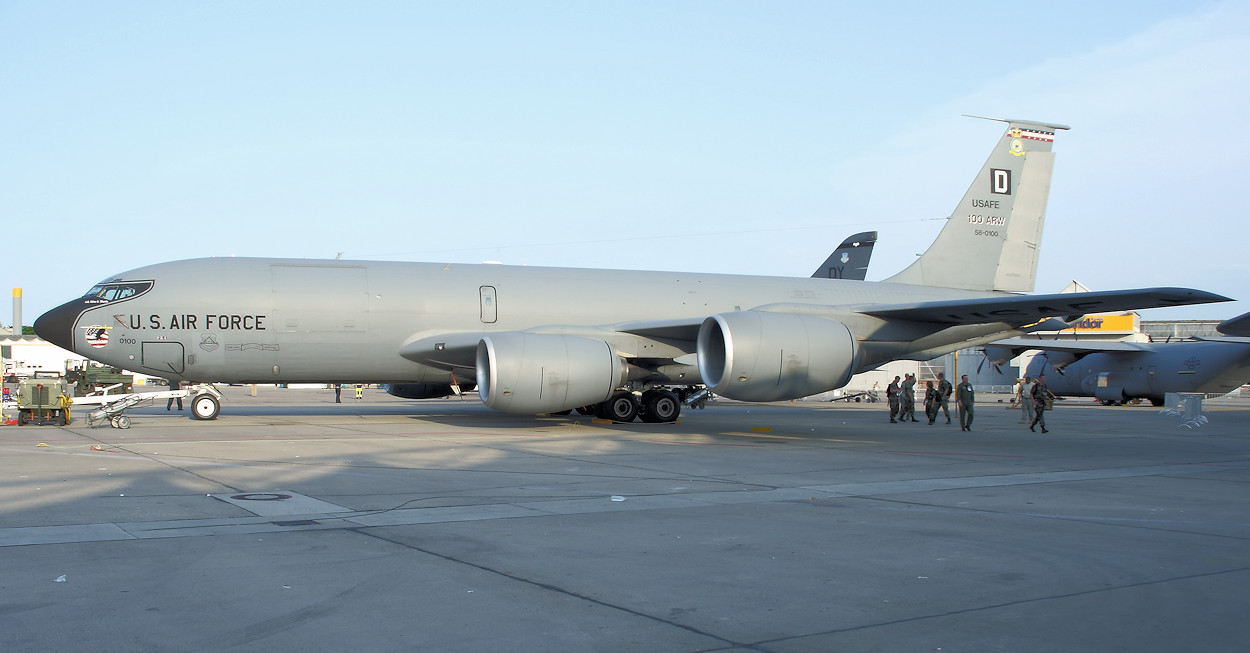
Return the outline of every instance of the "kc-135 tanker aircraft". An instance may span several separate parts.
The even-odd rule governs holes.
[[[81,297],[49,311],[35,322],[42,338],[102,363],[183,382],[263,383],[352,382],[388,384],[392,394],[414,398],[447,396],[451,385],[475,383],[486,406],[509,413],[534,414],[592,408],[612,420],[674,421],[682,408],[711,392],[744,402],[788,400],[843,387],[853,375],[896,359],[928,360],[949,352],[1055,326],[1055,318],[1070,320],[1091,313],[1228,301],[1213,293],[1181,288],[1156,288],[1071,294],[1021,295],[1033,289],[1053,165],[1055,132],[1067,126],[1006,119],[1007,128],[941,232],[923,255],[887,281],[426,263],[254,258],[205,258],[150,265],[109,277]],[[193,415],[203,420],[218,416],[218,399],[207,391],[192,400]]]

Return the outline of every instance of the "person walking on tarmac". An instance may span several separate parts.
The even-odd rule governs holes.
[[[341,397],[342,383],[334,383],[333,386],[335,397],[335,403],[341,403]]]
[[[907,374],[901,388],[901,394],[902,412],[899,420],[903,421],[920,422],[915,417],[914,413],[915,395],[914,387],[916,383],[915,375]]]
[[[926,381],[926,386],[924,402],[925,412],[929,425],[933,425],[940,407],[940,395],[938,390],[934,385],[932,381]]]
[[[167,411],[171,410],[175,399],[177,402],[179,411],[183,411],[183,400],[181,396],[171,396],[167,402]],[[180,390],[182,385],[180,381],[170,381],[170,389],[175,391]]]
[[[1034,402],[1032,398],[1032,390],[1036,383],[1026,375],[1022,380],[1020,386],[1019,400],[1022,413],[1022,418],[1019,423],[1031,423],[1035,416]]]
[[[363,398],[363,393],[364,385],[359,383],[355,385],[355,398],[359,400]]]
[[[949,412],[949,399],[953,392],[953,387],[951,383],[945,379],[944,373],[938,373],[937,377],[939,381],[937,388],[939,396],[939,405],[946,418],[946,424],[951,424],[951,420]]]
[[[1036,416],[1030,425],[1030,431],[1034,431],[1034,426],[1040,424],[1042,433],[1048,433],[1044,418],[1044,412],[1050,407],[1055,396],[1047,387],[1045,381],[1045,374],[1041,374],[1031,389],[1031,396]]]
[[[896,375],[887,387],[886,393],[889,406],[890,416],[889,423],[897,423],[896,416],[900,409],[900,398],[899,400],[900,390],[899,383],[900,377]]]
[[[960,416],[961,430],[970,432],[974,414],[975,391],[972,385],[968,380],[968,375],[961,375],[961,382],[958,386],[956,395]]]

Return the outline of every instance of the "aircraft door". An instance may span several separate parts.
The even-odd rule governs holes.
[[[144,368],[167,374],[171,373],[181,375],[185,369],[185,353],[183,344],[178,342],[160,341],[154,342],[145,340],[142,344],[141,357],[141,364]]]
[[[480,286],[480,314],[482,323],[491,324],[497,322],[497,302],[496,289],[492,286]]]
[[[1147,366],[1146,373],[1147,386],[1150,392],[1155,394],[1159,394],[1159,390],[1157,372],[1157,366]]]

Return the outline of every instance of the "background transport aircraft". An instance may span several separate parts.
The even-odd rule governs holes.
[[[1146,398],[1155,406],[1163,406],[1166,393],[1226,394],[1250,380],[1250,338],[1217,338],[1151,343],[1117,342],[1045,341],[1016,338],[997,342],[986,348],[987,360],[1000,364],[1026,350],[1041,350],[1027,365],[1024,374],[1035,379],[1041,374],[1047,374],[1047,386],[1057,395],[1093,397],[1108,405]]]
[[[684,402],[696,401],[705,389],[743,402],[788,400],[843,387],[854,374],[896,359],[930,360],[945,353],[1039,330],[1046,318],[1229,300],[1219,295],[1185,288],[1157,288],[1072,294],[1020,295],[1033,289],[1054,157],[1051,148],[1058,125],[1006,119],[1007,128],[933,244],[912,265],[885,281],[427,263],[252,258],[206,258],[150,265],[110,277],[79,298],[46,312],[34,326],[45,340],[105,363],[181,381],[245,383],[354,382],[388,384],[403,397],[445,397],[453,379],[474,384],[487,407],[514,414],[549,413],[590,406],[612,420],[674,421]],[[192,414],[201,420],[217,417],[217,399],[207,392],[192,399]]]

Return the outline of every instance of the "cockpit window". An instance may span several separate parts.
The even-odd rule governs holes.
[[[140,282],[127,282],[103,284],[97,285],[87,292],[84,299],[100,302],[110,302],[130,298],[146,292],[152,285],[152,281],[144,281]]]

